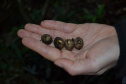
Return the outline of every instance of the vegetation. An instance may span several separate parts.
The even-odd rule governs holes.
[[[51,62],[45,59],[34,51],[30,50],[22,45],[21,40],[17,35],[17,31],[22,28],[24,28],[25,23],[31,23],[40,24],[41,21],[46,19],[57,20],[66,22],[77,23],[84,23],[88,22],[101,23],[112,25],[124,18],[126,18],[126,7],[125,5],[126,1],[124,0],[99,0],[101,1],[93,0],[1,0],[0,7],[0,24],[1,28],[0,29],[1,33],[0,38],[0,84],[111,84],[109,83],[119,84],[121,80],[118,80],[114,81],[114,76],[113,69],[107,72],[100,76],[71,76],[68,74],[63,70],[56,66]]]

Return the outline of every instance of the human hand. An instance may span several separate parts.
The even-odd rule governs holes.
[[[44,20],[46,21],[41,22],[41,26],[39,25],[31,24],[27,24],[25,25],[25,29],[22,29],[18,31],[18,36],[22,38],[22,43],[27,47],[35,51],[41,55],[45,58],[51,61],[52,61],[58,66],[62,68],[72,75],[99,75],[103,73],[109,69],[115,66],[117,62],[119,55],[119,45],[117,35],[114,27],[112,26],[101,24],[92,23],[78,24],[67,23],[56,21],[48,20]],[[54,47],[53,43],[49,46],[44,44],[40,41],[41,37],[42,34],[50,34],[53,38],[53,39],[58,36],[58,37],[62,37],[63,39],[81,37],[84,41],[84,45],[82,49],[80,50],[73,49],[72,51],[64,50],[66,49],[59,50]]]

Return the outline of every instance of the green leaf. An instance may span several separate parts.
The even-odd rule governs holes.
[[[97,16],[100,17],[101,17],[103,12],[104,8],[105,5],[100,5],[97,11]]]
[[[16,27],[13,27],[11,31],[8,35],[9,36],[17,35],[17,31],[20,30]]]
[[[22,52],[22,54],[24,54],[29,51],[29,48],[25,47],[23,47]]]
[[[15,50],[16,54],[18,57],[21,63],[24,64],[24,62],[21,51],[17,45],[16,43],[12,42],[10,46]]]
[[[71,11],[67,16],[66,18],[68,19],[72,17],[72,15],[74,15],[76,11]]]
[[[97,17],[95,15],[92,19],[93,23],[95,23],[97,19]]]
[[[54,6],[56,9],[59,15],[59,16],[63,16],[63,10],[56,4],[54,4]]]
[[[84,18],[84,19],[88,20],[92,20],[95,16],[90,14],[89,15],[85,15]]]
[[[88,10],[85,8],[83,9],[84,13],[89,14],[90,14]]]

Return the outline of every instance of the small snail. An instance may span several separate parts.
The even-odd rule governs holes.
[[[72,51],[72,50],[74,47],[74,39],[66,39],[65,42],[65,46],[66,50]]]
[[[45,34],[41,36],[41,38],[42,42],[48,45],[52,43],[52,41],[53,41],[51,36],[49,34]]]
[[[58,37],[56,37],[54,41],[54,43],[55,47],[61,50],[64,46],[64,40],[62,38]]]
[[[82,38],[78,37],[77,37],[74,42],[75,44],[75,48],[79,50],[83,47],[84,43]]]

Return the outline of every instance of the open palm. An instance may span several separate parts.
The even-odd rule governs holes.
[[[40,54],[47,59],[52,61],[58,66],[65,69],[69,74],[74,75],[98,75],[103,73],[107,70],[115,66],[119,56],[119,48],[117,35],[115,30],[114,27],[106,25],[93,23],[77,24],[66,23],[62,22],[49,20],[46,20],[42,22],[41,25],[30,24],[26,24],[25,29],[22,29],[18,31],[18,36],[22,38],[22,43],[27,47],[35,51]],[[50,34],[55,40],[55,37],[61,37],[64,39],[80,37],[84,40],[84,45],[82,49],[80,50],[74,49],[71,51],[66,50],[64,49],[60,51],[54,47],[53,43],[49,46],[44,44],[40,41],[41,37],[42,34]]]

